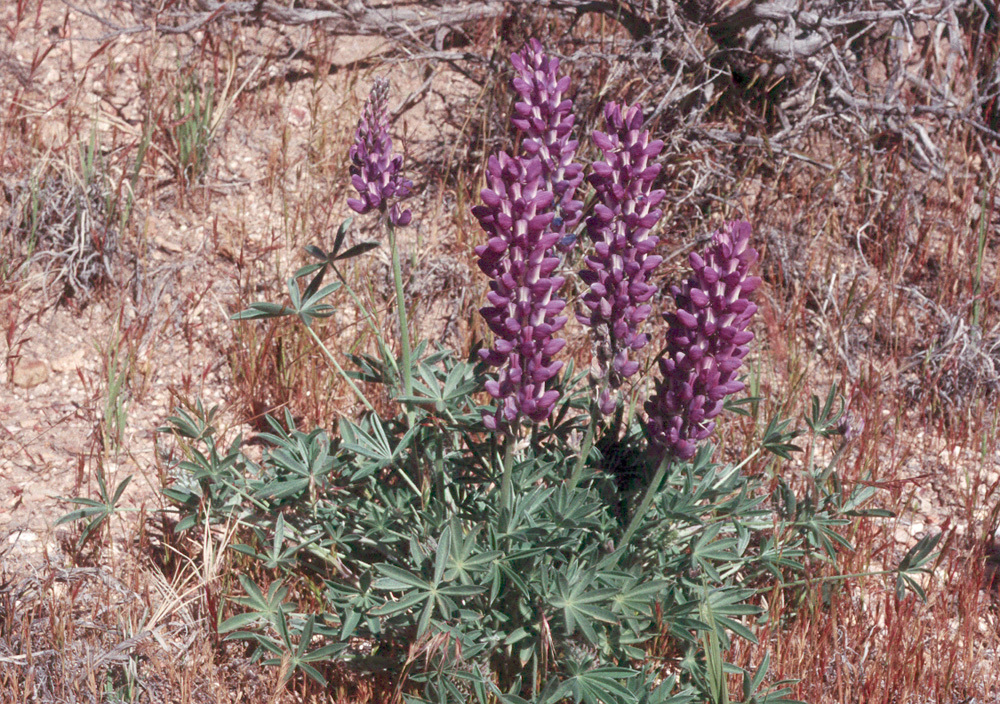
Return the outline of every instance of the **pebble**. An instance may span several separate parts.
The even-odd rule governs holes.
[[[12,379],[14,385],[24,388],[31,388],[39,385],[47,380],[49,375],[49,368],[45,361],[39,360],[22,360],[14,367]]]
[[[36,542],[38,538],[37,534],[27,530],[22,530],[20,531],[15,531],[8,536],[8,543],[13,545],[19,542],[24,543]]]
[[[72,352],[57,358],[52,361],[51,367],[53,372],[58,373],[62,373],[75,371],[82,366],[85,360],[87,348],[82,346]]]

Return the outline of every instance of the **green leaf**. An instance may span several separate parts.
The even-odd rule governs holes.
[[[289,307],[267,302],[256,302],[251,304],[247,309],[234,314],[229,318],[232,320],[249,320],[281,317],[294,314],[295,310]]]
[[[380,242],[370,241],[365,241],[351,247],[342,253],[335,256],[331,257],[330,261],[339,261],[348,259],[362,255],[380,246]]]
[[[375,580],[373,583],[374,588],[396,591],[403,589],[414,588],[421,589],[427,591],[432,589],[430,584],[409,572],[390,564],[381,563],[374,566],[378,571],[387,577]]]
[[[639,674],[637,671],[626,668],[608,667],[588,668],[589,663],[569,663],[571,676],[561,682],[558,687],[544,702],[557,702],[569,697],[575,703],[583,702],[587,704],[631,704],[634,699],[628,687],[623,683]]]
[[[932,569],[928,566],[934,556],[934,551],[944,534],[943,531],[939,533],[925,536],[907,551],[897,568],[896,591],[897,599],[902,600],[907,589],[913,591],[922,601],[926,601],[926,595],[917,578],[920,573],[929,573]]]

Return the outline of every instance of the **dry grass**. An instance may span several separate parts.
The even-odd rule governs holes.
[[[475,313],[482,295],[470,252],[478,236],[470,216],[486,156],[505,143],[510,106],[501,65],[520,39],[550,22],[517,13],[472,25],[451,42],[477,59],[458,64],[467,75],[426,59],[409,64],[392,47],[345,60],[338,41],[319,30],[230,23],[193,35],[126,34],[85,42],[111,29],[55,0],[17,0],[0,11],[14,53],[0,52],[5,111],[0,117],[0,176],[7,186],[0,206],[0,316],[9,380],[29,339],[46,333],[39,314],[66,293],[108,301],[119,325],[117,343],[131,366],[119,392],[137,407],[148,394],[157,345],[171,338],[205,356],[201,376],[191,367],[169,382],[170,402],[191,403],[216,377],[227,425],[253,433],[264,414],[287,408],[306,425],[327,425],[352,410],[350,397],[296,326],[223,325],[224,316],[254,300],[277,299],[304,243],[328,241],[344,214],[347,147],[361,95],[372,74],[392,71],[398,97],[413,95],[418,104],[394,125],[419,191],[406,271],[415,323],[428,336],[439,334],[464,355],[485,330]],[[738,644],[733,662],[753,668],[769,650],[774,679],[798,679],[797,696],[815,704],[1000,701],[997,535],[1000,527],[1000,454],[996,443],[1000,389],[1000,295],[996,143],[962,122],[934,123],[944,169],[916,168],[911,144],[901,136],[872,130],[859,149],[859,132],[807,129],[775,151],[751,143],[697,142],[680,126],[693,98],[680,98],[657,113],[655,127],[665,139],[667,278],[683,268],[683,254],[721,218],[741,214],[755,224],[765,280],[753,367],[766,402],[794,414],[831,382],[843,389],[858,436],[847,449],[844,481],[872,483],[895,519],[862,519],[848,530],[857,549],[813,579],[887,569],[922,534],[943,531],[942,551],[924,586],[928,599],[898,598],[890,578],[866,577],[762,595],[768,618],[755,626],[761,645]],[[218,638],[241,562],[225,549],[233,533],[176,538],[155,494],[177,458],[143,432],[122,433],[117,449],[102,441],[115,400],[106,385],[94,385],[93,433],[66,462],[82,495],[107,466],[130,467],[143,477],[135,491],[152,509],[113,516],[107,531],[78,551],[67,538],[58,554],[15,555],[16,531],[0,538],[0,694],[1,702],[86,702],[389,701],[396,684],[331,667],[328,692],[296,678],[282,691],[277,673],[248,662],[244,648]],[[600,102],[610,96],[653,101],[646,56],[608,62],[624,33],[605,19],[589,17],[577,23],[560,20],[549,44],[570,57],[582,128],[595,125]],[[764,132],[778,122],[761,87],[733,84],[705,108],[705,129]],[[969,58],[952,85],[987,84],[998,48],[978,26],[996,22],[996,3],[987,15],[963,17],[964,35],[950,39]],[[344,353],[372,351],[374,342],[345,292],[339,292],[338,314],[318,329],[325,342]],[[386,324],[389,274],[386,262],[373,255],[343,272]],[[177,129],[191,117],[182,92],[191,84],[212,92],[214,105],[193,133]],[[760,428],[748,419],[734,419],[722,431],[729,447],[748,447]],[[0,427],[0,463],[32,448]],[[586,365],[590,343],[570,325],[572,355]],[[123,3],[95,3],[118,22],[134,19]],[[205,229],[200,244],[179,240],[178,222]],[[96,142],[89,172],[75,159],[92,134]],[[801,465],[779,467],[789,482],[800,481]],[[874,58],[890,39],[881,36],[866,47]],[[168,265],[149,256],[157,247],[171,253]],[[134,198],[139,217],[122,217]],[[996,109],[983,122],[997,129]],[[68,72],[47,81],[52,66]]]

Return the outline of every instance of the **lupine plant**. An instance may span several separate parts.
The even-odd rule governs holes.
[[[327,661],[350,662],[355,670],[389,671],[398,677],[397,692],[408,702],[675,704],[730,701],[729,677],[742,677],[741,702],[789,702],[790,688],[767,680],[767,658],[746,672],[724,661],[733,638],[752,639],[758,591],[801,589],[814,561],[832,562],[850,545],[837,529],[863,512],[874,488],[845,489],[833,465],[815,470],[810,495],[796,495],[787,483],[747,471],[753,455],[773,453],[772,473],[797,449],[790,419],[774,418],[759,430],[759,447],[738,463],[716,463],[707,437],[726,409],[724,398],[739,389],[738,366],[748,347],[754,256],[747,223],[727,223],[702,255],[692,255],[693,275],[677,289],[657,387],[644,417],[598,423],[597,399],[555,336],[563,323],[555,243],[567,234],[557,212],[565,204],[540,149],[517,157],[502,152],[489,160],[482,205],[474,211],[486,235],[476,254],[491,283],[482,312],[495,336],[489,349],[467,361],[421,342],[396,357],[381,343],[377,355],[348,356],[349,372],[313,328],[332,308],[322,300],[346,281],[322,286],[323,273],[377,245],[364,243],[344,249],[348,223],[339,230],[331,252],[308,247],[316,261],[291,277],[288,304],[256,303],[236,319],[297,315],[364,408],[332,429],[297,429],[291,414],[271,419],[260,460],[217,438],[210,410],[181,411],[166,424],[188,453],[165,492],[180,510],[178,530],[235,522],[244,527],[233,549],[270,579],[265,586],[241,574],[236,614],[216,626],[229,638],[249,640],[263,661],[324,684]],[[595,138],[604,155],[589,179],[603,208],[592,226],[590,317],[629,359],[617,372],[638,373],[638,323],[647,315],[659,192],[652,189],[658,144],[642,129],[639,107],[607,106],[607,133]],[[386,84],[376,83],[352,153],[356,212],[380,214],[389,228],[408,222],[395,201],[409,191],[387,137]],[[527,71],[551,84],[553,65],[533,43],[512,60],[526,94]],[[383,417],[366,398],[357,380],[387,385],[401,409]],[[831,397],[807,422],[814,433],[830,436],[842,424]],[[904,586],[927,565],[931,546],[925,543],[893,573]],[[559,111],[562,79],[549,88]],[[407,325],[399,292],[400,340]],[[394,262],[400,242],[389,236]]]

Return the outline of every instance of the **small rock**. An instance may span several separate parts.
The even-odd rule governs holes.
[[[43,360],[22,360],[14,367],[12,379],[14,385],[24,388],[31,388],[37,386],[47,380],[49,373],[48,365]]]
[[[86,348],[82,347],[78,347],[75,351],[60,357],[52,361],[51,367],[53,372],[58,373],[72,372],[83,366],[86,355]]]
[[[175,254],[183,252],[184,250],[182,243],[170,238],[161,236],[157,236],[153,238],[154,244],[162,250],[168,253]]]
[[[380,37],[368,36],[344,36],[343,41],[337,42],[330,58],[332,64],[338,66],[348,66],[364,60],[369,59],[388,50],[390,46],[388,41]]]
[[[56,120],[47,120],[42,122],[39,131],[39,135],[44,144],[56,146],[65,144],[68,138],[68,131],[64,123]]]
[[[8,543],[15,544],[19,542],[26,543],[34,542],[38,540],[38,536],[32,532],[27,530],[15,531],[8,536]]]

